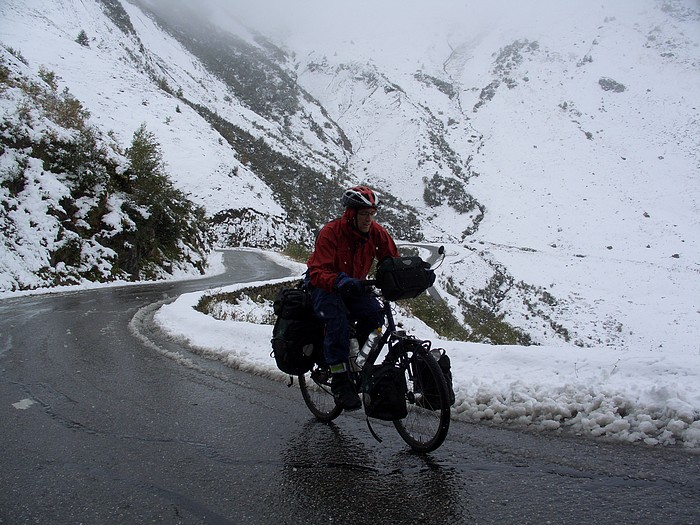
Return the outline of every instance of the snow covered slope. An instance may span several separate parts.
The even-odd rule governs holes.
[[[533,341],[696,353],[700,350],[700,232],[699,181],[700,8],[696,1],[624,1],[602,4],[540,0],[524,3],[356,1],[346,5],[308,0],[293,2],[198,1],[197,15],[211,14],[225,34],[203,38],[200,19],[189,28],[178,22],[188,2],[141,2],[162,15],[159,22],[136,5],[116,0],[6,0],[0,4],[0,42],[22,54],[34,71],[45,66],[83,103],[99,126],[125,146],[142,121],[158,136],[173,182],[212,215],[223,214],[222,238],[236,244],[281,246],[289,240],[309,240],[311,231],[337,212],[333,188],[364,181],[383,191],[389,206],[381,217],[401,238],[412,232],[432,242],[448,244],[450,256],[439,279],[456,284],[468,301],[499,276],[503,299],[494,311],[532,336]],[[305,197],[322,204],[311,216],[299,213],[311,206],[285,194],[288,185],[301,185]],[[263,143],[275,161],[269,165],[249,155],[246,145]],[[236,69],[216,57],[245,57]],[[82,29],[89,37],[89,48],[74,41]],[[251,86],[269,105],[257,104]],[[414,222],[401,225],[396,217],[411,217]],[[463,310],[456,298],[451,301],[458,315]],[[216,126],[214,115],[231,127]],[[255,23],[259,34],[240,22]]]
[[[488,7],[476,2],[413,6],[412,17],[401,3],[363,3],[341,20],[320,14],[283,36],[298,53],[300,82],[317,97],[355,142],[362,144],[351,160],[355,170],[419,205],[424,191],[420,178],[454,173],[447,160],[431,153],[421,135],[430,133],[417,115],[427,108],[444,127],[443,139],[460,157],[468,183],[464,189],[487,209],[476,233],[463,239],[470,250],[457,250],[456,261],[446,269],[466,289],[480,288],[493,274],[493,266],[502,263],[513,280],[539,286],[556,297],[557,305],[547,311],[555,323],[534,315],[527,303],[533,301],[512,287],[501,311],[544,342],[564,326],[575,344],[603,344],[650,350],[670,346],[694,353],[700,352],[700,205],[700,106],[700,6],[695,2],[620,2],[598,5],[541,1],[524,3],[510,2]],[[443,206],[432,210],[441,230],[458,237],[471,224],[470,217]],[[398,85],[402,90],[370,89],[367,72],[380,71],[383,85]],[[310,27],[320,27],[319,18],[325,20],[323,40],[316,41]]]

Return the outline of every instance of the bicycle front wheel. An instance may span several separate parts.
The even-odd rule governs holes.
[[[406,380],[407,394],[408,415],[404,418],[393,422],[402,439],[415,451],[425,453],[437,449],[444,441],[448,433],[450,422],[450,411],[449,390],[443,374],[437,362],[429,352],[422,350],[414,351],[409,349],[406,354],[401,360],[401,366]]]
[[[315,366],[312,370],[303,375],[298,376],[299,385],[304,400],[307,406],[317,419],[323,422],[330,422],[339,416],[342,412],[342,408],[336,404],[330,385],[330,370],[326,367]]]

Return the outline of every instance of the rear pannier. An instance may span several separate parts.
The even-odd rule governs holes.
[[[314,316],[309,293],[301,281],[293,288],[286,288],[280,291],[274,302],[273,308],[277,317],[273,330],[272,341],[272,354],[278,367],[281,371],[291,375],[298,375],[303,374],[311,370],[315,362],[321,362],[323,353],[323,324]]]
[[[294,288],[284,288],[278,294],[273,303],[273,309],[275,314],[279,317],[290,320],[302,320],[313,316],[310,293],[303,285],[303,281],[299,281]]]

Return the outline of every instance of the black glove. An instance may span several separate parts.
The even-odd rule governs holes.
[[[343,298],[358,297],[362,292],[362,287],[358,279],[347,276],[345,273],[341,272],[336,279],[335,287]]]

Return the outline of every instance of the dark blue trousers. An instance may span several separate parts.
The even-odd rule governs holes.
[[[337,293],[330,293],[320,289],[310,287],[314,313],[325,325],[324,343],[324,356],[328,365],[347,363],[349,355],[350,323],[356,321],[356,336],[361,346],[372,331],[382,325],[384,321],[384,316],[381,304],[376,297],[368,293],[364,293],[358,296],[344,299]]]

